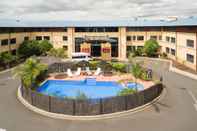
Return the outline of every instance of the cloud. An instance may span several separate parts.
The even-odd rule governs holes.
[[[186,0],[188,1],[182,0],[97,0],[99,1],[91,0],[14,0],[16,1],[10,0],[1,0],[0,5],[0,18],[13,18],[41,20],[41,19],[46,20],[50,19],[51,20],[95,20],[99,19],[101,20],[105,19],[109,20],[114,19],[132,19],[132,17],[154,17],[177,16],[188,16],[197,15],[197,4],[196,0]]]

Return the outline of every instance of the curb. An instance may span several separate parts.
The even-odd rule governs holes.
[[[142,106],[138,107],[135,108],[130,110],[119,112],[108,114],[99,115],[91,116],[75,116],[60,114],[48,112],[44,110],[38,108],[30,104],[23,98],[20,90],[21,88],[21,86],[19,86],[17,92],[17,97],[18,99],[25,107],[34,112],[44,116],[56,119],[69,120],[78,120],[83,121],[96,120],[100,120],[116,118],[125,116],[133,114],[144,110],[150,107],[151,107],[151,105],[157,102],[157,101],[162,99],[166,94],[166,90],[164,86],[162,93],[156,98],[152,101]]]

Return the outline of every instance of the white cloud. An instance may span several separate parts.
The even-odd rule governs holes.
[[[197,7],[196,0],[138,0],[97,0],[99,1],[91,0],[13,0],[1,0],[0,5],[0,18],[4,19],[8,19],[12,18],[16,19],[21,18],[19,19],[49,20],[47,19],[54,20],[94,20],[101,19],[99,20],[108,19],[108,20],[115,19],[130,19],[137,16],[144,17],[151,17],[174,16],[190,16],[197,15]]]

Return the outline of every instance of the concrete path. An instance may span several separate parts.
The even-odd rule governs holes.
[[[152,67],[159,73],[163,75],[164,84],[166,84],[167,88],[167,93],[166,97],[149,108],[144,111],[135,114],[113,119],[92,121],[76,121],[58,120],[41,116],[37,114],[26,109],[16,98],[16,91],[19,84],[19,80],[12,79],[10,72],[0,74],[0,128],[6,129],[8,131],[197,131],[197,110],[196,106],[197,102],[197,81],[188,78],[171,72],[167,71],[168,65],[162,62],[151,63]]]

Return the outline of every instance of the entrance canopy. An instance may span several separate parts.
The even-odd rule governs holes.
[[[98,41],[103,43],[110,42],[116,42],[116,40],[112,39],[107,36],[85,36],[84,39],[84,41],[90,43],[94,41]]]

